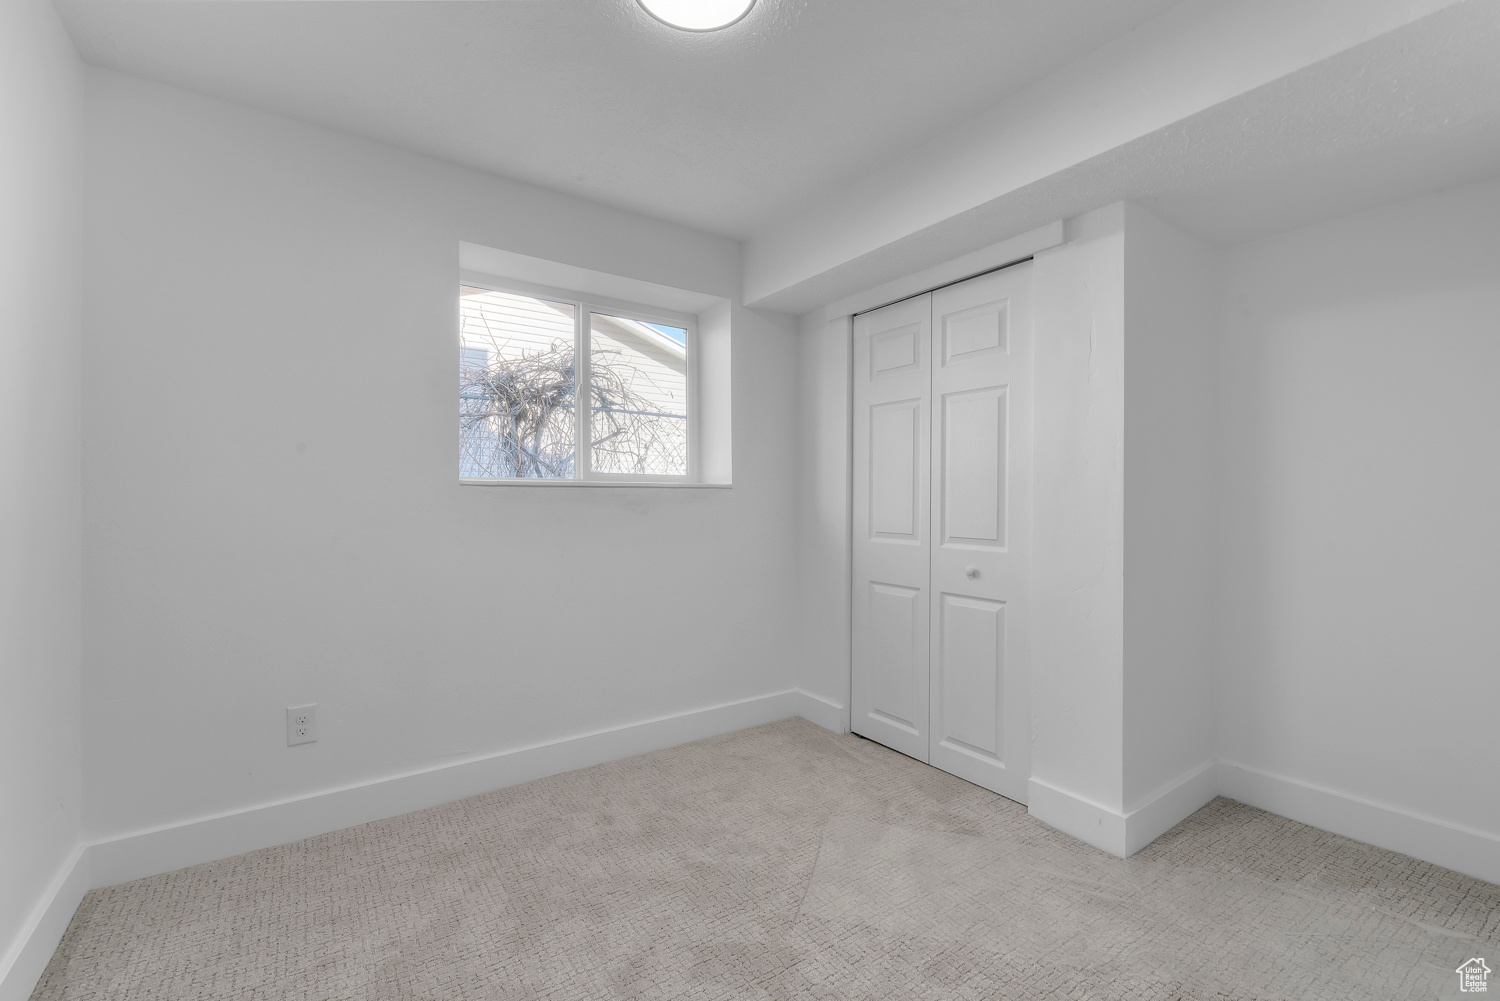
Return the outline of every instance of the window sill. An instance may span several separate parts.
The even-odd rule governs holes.
[[[707,483],[676,481],[624,480],[532,479],[489,479],[459,478],[460,486],[495,487],[589,488],[716,489],[728,489],[732,487],[732,483]]]

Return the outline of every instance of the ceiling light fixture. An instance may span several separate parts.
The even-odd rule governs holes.
[[[754,5],[755,0],[639,0],[640,5],[653,17],[665,24],[683,30],[700,32],[717,30],[733,24],[742,19]]]

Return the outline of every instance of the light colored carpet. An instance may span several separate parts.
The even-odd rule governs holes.
[[[333,999],[900,998],[1427,998],[1458,995],[1455,967],[1475,954],[1500,959],[1500,887],[1219,799],[1129,861],[1107,856],[1033,821],[1021,806],[868,742],[791,720],[518,786],[453,804],[89,893],[33,997],[38,1001],[113,999]]]

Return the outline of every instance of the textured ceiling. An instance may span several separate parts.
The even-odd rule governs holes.
[[[778,214],[856,178],[1169,8],[1176,0],[760,0],[745,20],[721,33],[693,34],[671,30],[646,15],[633,0],[426,0],[261,2],[246,0],[59,0],[59,6],[86,61],[404,147],[615,206],[737,237],[751,236]]]

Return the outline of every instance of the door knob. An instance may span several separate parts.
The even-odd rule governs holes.
[[[980,572],[978,568],[974,566],[967,566],[965,569],[965,576],[970,579],[975,579],[980,576]]]

